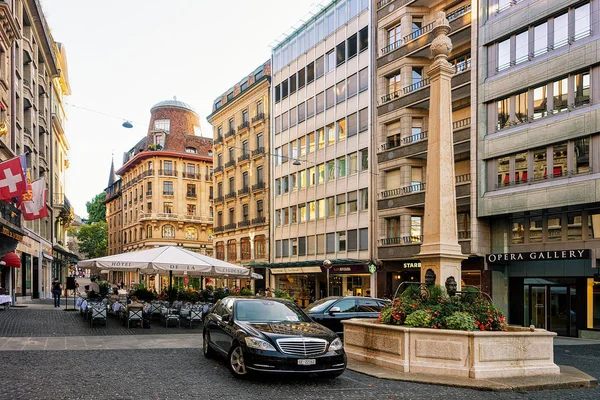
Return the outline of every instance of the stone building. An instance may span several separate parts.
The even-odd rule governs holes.
[[[367,0],[334,0],[324,7],[273,48],[271,120],[272,175],[271,232],[272,262],[270,287],[276,287],[294,296],[301,305],[328,295],[370,295],[376,286],[368,268],[372,257],[372,246],[369,239],[374,229],[371,222],[372,132],[370,128],[372,86],[370,80],[372,71],[370,43],[371,7]],[[331,261],[331,281],[327,280],[324,260]]]
[[[206,118],[213,126],[214,148],[213,162],[215,166],[213,180],[215,190],[214,205],[215,209],[214,244],[216,258],[240,265],[253,266],[255,271],[265,276],[264,264],[269,261],[269,197],[270,155],[269,138],[270,74],[271,62],[267,61],[215,100],[212,113]],[[230,285],[239,284],[243,287],[249,284],[254,290],[265,289],[264,280],[255,281],[233,282],[226,282]]]
[[[380,266],[377,279],[379,296],[393,294],[401,283],[420,280],[420,261],[414,257],[420,252],[423,225],[427,223],[424,213],[426,164],[437,161],[427,158],[428,121],[430,102],[428,70],[430,63],[430,46],[434,37],[432,32],[438,12],[444,11],[451,27],[449,36],[454,46],[448,60],[456,69],[452,81],[452,113],[454,144],[454,166],[456,178],[457,230],[462,253],[469,257],[462,262],[462,285],[475,286],[487,291],[489,287],[489,277],[483,270],[485,248],[479,243],[487,243],[489,236],[487,229],[478,222],[475,213],[477,196],[474,175],[476,162],[475,141],[470,140],[475,134],[474,114],[476,109],[470,105],[474,101],[472,58],[472,29],[473,9],[477,3],[470,0],[457,1],[391,0],[377,3],[374,53],[376,68],[376,116],[374,148],[376,155],[377,174],[373,178],[373,189],[376,193],[377,202],[374,214],[377,228],[373,237],[377,249],[375,258]]]
[[[207,255],[213,256],[212,233],[213,222],[212,191],[212,139],[199,136],[200,124],[198,114],[187,104],[175,99],[161,102],[153,106],[147,135],[123,155],[123,166],[115,173],[122,178],[112,182],[106,190],[108,211],[107,215],[109,248],[113,251],[129,252],[155,246],[176,245]],[[113,276],[112,281],[139,282],[140,278],[128,273],[129,276]],[[165,287],[164,282],[154,282],[158,288]]]
[[[598,337],[600,333],[600,278],[596,276],[600,251],[600,196],[597,189],[600,182],[600,121],[597,110],[600,106],[600,54],[597,49],[600,39],[599,1],[548,0],[543,2],[491,0],[480,4],[478,24],[479,42],[477,121],[478,216],[491,224],[491,245],[488,249],[487,266],[492,276],[491,284],[494,301],[507,310],[509,323],[548,329],[561,335]]]

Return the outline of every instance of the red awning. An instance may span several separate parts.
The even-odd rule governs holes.
[[[10,252],[3,256],[1,260],[5,263],[5,266],[9,267],[20,268],[21,264],[21,261],[19,257],[14,252]]]

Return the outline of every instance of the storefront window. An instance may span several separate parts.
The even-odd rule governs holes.
[[[596,329],[600,329],[600,282],[593,282],[593,279],[588,279],[589,282],[592,286],[592,297],[591,301],[592,305],[591,327],[588,322],[588,327]]]
[[[580,212],[578,213],[571,213],[567,215],[568,221],[568,240],[582,240],[582,216]]]
[[[481,272],[479,271],[466,271],[462,270],[461,275],[462,280],[461,285],[464,291],[464,287],[474,287],[478,289],[481,289]]]
[[[421,228],[422,224],[421,223],[421,219],[423,219],[419,216],[411,216],[411,242],[420,242],[422,233]]]
[[[512,225],[512,243],[515,244],[519,244],[524,243],[524,221],[522,220],[513,220]]]
[[[543,229],[542,224],[542,217],[541,216],[537,217],[531,217],[529,227],[529,243],[541,243],[543,239],[542,234]]]
[[[559,215],[557,216],[548,216],[548,241],[562,241],[561,216]]]

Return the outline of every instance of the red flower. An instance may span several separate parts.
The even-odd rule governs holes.
[[[480,326],[479,324],[479,329],[482,331],[486,330],[485,329],[484,325],[482,323]]]

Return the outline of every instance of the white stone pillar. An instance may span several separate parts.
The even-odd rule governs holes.
[[[430,80],[430,98],[427,165],[426,174],[426,189],[423,228],[423,240],[420,253],[415,257],[421,259],[421,281],[426,282],[425,275],[430,268],[436,275],[435,284],[444,285],[447,278],[451,276],[456,280],[460,291],[461,273],[461,260],[465,259],[458,242],[455,188],[455,179],[453,145],[451,80],[454,70],[447,58],[452,49],[452,43],[447,34],[451,29],[443,11],[439,11],[433,33],[436,37],[432,42],[430,49],[434,60],[428,72]]]

